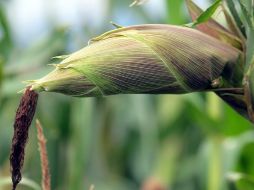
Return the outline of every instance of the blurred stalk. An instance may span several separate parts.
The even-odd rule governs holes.
[[[222,140],[219,135],[214,133],[208,137],[210,141],[211,145],[209,160],[208,173],[208,184],[207,189],[210,190],[217,190],[221,189],[222,185],[221,183],[221,179],[223,179],[222,172]],[[212,93],[208,93],[207,96],[207,111],[208,115],[212,120],[220,122],[223,114],[221,110],[221,103],[219,99],[216,95]]]
[[[3,66],[4,62],[1,56],[0,57],[0,98],[1,96],[1,89],[3,78]]]
[[[71,136],[69,140],[70,141],[70,145],[68,150],[69,154],[68,182],[68,189],[82,189],[86,186],[90,185],[89,181],[82,180],[89,172],[85,169],[88,161],[90,149],[89,147],[89,143],[91,140],[91,128],[93,122],[94,116],[95,101],[91,99],[81,100],[76,99],[71,106],[72,111],[71,120],[72,132]]]
[[[207,112],[210,118],[216,121],[221,120],[222,114],[223,114],[222,112],[220,99],[213,93],[208,93],[207,96]]]
[[[6,58],[7,58],[13,45],[13,43],[10,29],[6,14],[4,7],[1,1],[0,2],[0,30],[1,30],[3,34],[3,38],[1,39],[0,40],[0,51],[2,55]]]
[[[182,9],[184,1],[182,0],[168,0],[166,1],[167,11],[167,22],[171,24],[183,24],[185,21],[183,14],[178,14],[183,12],[183,10]]]
[[[213,137],[209,140],[211,140],[211,153],[209,162],[208,173],[208,185],[207,189],[210,190],[217,190],[221,189],[221,180],[223,176],[221,175],[222,173],[222,163],[221,156],[222,158],[221,151],[222,153],[221,146],[221,139],[219,138]]]
[[[252,0],[251,3],[251,16],[252,14],[254,18],[254,0]]]
[[[182,144],[181,140],[179,140],[178,136],[174,137],[170,137],[168,138],[162,143],[158,152],[157,161],[155,166],[154,177],[157,179],[159,179],[162,185],[165,185],[165,187],[171,187],[176,179],[177,164],[179,160],[180,154],[182,150]]]

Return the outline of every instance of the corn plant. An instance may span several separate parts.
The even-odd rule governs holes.
[[[27,132],[36,107],[37,93],[46,92],[56,92],[77,97],[96,97],[120,94],[178,94],[213,91],[236,111],[250,121],[254,123],[254,88],[253,84],[254,44],[254,15],[253,6],[254,2],[250,0],[244,3],[240,0],[237,1],[243,16],[237,11],[235,2],[230,0],[218,0],[204,12],[190,0],[186,0],[193,22],[182,26],[155,24],[142,25],[123,27],[116,25],[117,28],[90,40],[88,46],[69,55],[54,57],[62,61],[58,64],[54,64],[54,70],[40,79],[27,81],[27,88],[17,113],[15,125],[15,134],[13,138],[13,144],[11,160],[14,189],[21,179],[20,170],[23,164],[24,154],[24,146],[26,142]],[[227,22],[227,28],[211,17],[219,7],[222,11]],[[139,0],[133,3],[138,4]]]

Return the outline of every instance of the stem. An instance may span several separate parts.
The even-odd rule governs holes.
[[[251,8],[251,12],[252,18],[253,16],[254,17],[254,6],[254,0],[252,0]],[[253,21],[254,23],[254,18]]]
[[[219,138],[213,137],[211,139],[211,146],[212,146],[209,163],[208,174],[208,190],[219,190],[221,186],[222,173],[221,168],[222,164],[221,155],[221,141]]]
[[[207,110],[208,116],[212,119],[217,121],[221,119],[222,113],[221,104],[219,98],[213,93],[208,93],[207,96]]]
[[[212,134],[210,137],[211,149],[209,157],[208,176],[208,183],[207,189],[210,190],[219,190],[221,187],[221,179],[223,178],[221,169],[222,163],[221,156],[222,158],[221,152],[222,154],[221,147],[222,142],[221,139],[216,134]],[[211,119],[212,119],[219,122],[221,120],[222,114],[221,104],[219,99],[216,95],[212,93],[208,93],[207,104],[207,112]]]

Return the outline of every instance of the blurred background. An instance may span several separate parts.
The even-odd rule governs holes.
[[[248,190],[254,189],[254,133],[252,125],[229,107],[212,93],[183,95],[123,95],[100,98],[74,98],[52,93],[41,93],[36,116],[41,122],[47,139],[47,147],[49,158],[53,190],[88,190],[93,183],[96,190]],[[181,24],[190,22],[184,0],[150,0],[142,6],[129,7],[133,0],[0,0],[0,190],[10,189],[9,155],[11,140],[13,133],[13,120],[21,95],[16,93],[25,87],[21,82],[25,80],[39,78],[53,69],[46,65],[54,62],[51,57],[70,53],[86,46],[89,39],[114,28],[109,22],[112,21],[123,26],[148,23]],[[35,125],[33,123],[30,131],[23,172],[24,179],[22,184],[17,188],[21,190],[40,189],[41,172]],[[194,1],[204,9],[213,1],[202,0]]]

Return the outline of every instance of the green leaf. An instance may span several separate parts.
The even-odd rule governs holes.
[[[247,70],[248,69],[246,74],[244,78],[244,84],[246,100],[248,107],[248,112],[249,116],[252,121],[254,120],[253,108],[254,98],[254,56],[251,61],[246,66]],[[247,53],[247,57],[248,55],[250,51],[248,51]]]
[[[38,184],[32,180],[26,178],[22,178],[22,182],[21,180],[20,185],[22,185],[30,188],[34,190],[41,190],[41,188],[39,184]],[[2,189],[2,187],[7,186],[13,185],[12,184],[11,178],[7,177],[5,178],[0,179],[0,189]]]
[[[244,3],[240,0],[238,0],[239,3],[244,17],[246,21],[248,28],[250,28],[250,30],[254,30],[253,18],[252,17],[253,15],[249,11]]]
[[[252,176],[244,175],[246,174],[236,173],[230,173],[228,176],[229,184],[232,189],[241,190],[253,190],[254,188],[254,180]]]
[[[182,12],[183,0],[166,0],[165,3],[166,1],[167,13],[167,23],[174,24],[184,24],[182,23],[186,22],[184,17],[181,13],[180,15],[179,12]]]
[[[0,37],[0,54],[2,54],[5,58],[8,55],[9,51],[13,44],[11,34],[10,29],[6,15],[5,11],[4,10],[2,5],[0,3],[0,30],[3,34],[2,40]]]
[[[0,88],[3,80],[3,66],[4,62],[1,56],[0,57]],[[0,91],[1,93],[1,89]]]
[[[246,61],[245,72],[246,70],[248,74],[248,72],[252,72],[254,71],[250,71],[250,67],[253,63],[254,65],[254,42],[253,44],[254,38],[254,28],[252,31],[252,29],[248,31],[248,36],[246,44],[247,43]]]
[[[254,23],[254,1],[252,1],[251,4],[251,13],[253,21]]]
[[[246,37],[246,30],[244,25],[236,9],[234,2],[231,0],[226,0],[228,7],[237,25],[239,29],[243,35],[244,36]]]
[[[234,33],[231,32],[215,20],[211,18],[208,21],[197,26],[196,29],[201,31],[211,36],[229,44],[241,50],[243,49],[243,45],[241,41],[238,37],[242,35],[239,35],[239,31],[237,28],[237,27],[232,20],[231,16],[227,14],[227,10],[226,12],[224,8],[224,13],[226,17],[228,22],[231,23],[231,28],[233,32]],[[199,15],[203,14],[203,10],[197,5],[192,1],[187,1],[187,7],[191,16],[193,21],[195,21]]]
[[[193,27],[197,25],[208,21],[212,16],[220,5],[221,4],[221,0],[218,0],[206,10],[193,22],[189,24],[188,24],[185,26]]]

